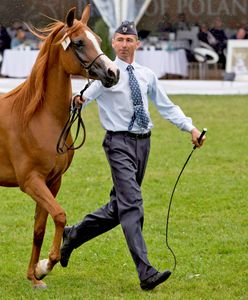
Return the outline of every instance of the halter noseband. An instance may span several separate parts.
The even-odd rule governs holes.
[[[90,62],[87,66],[84,62],[80,57],[77,50],[74,45],[72,41],[69,46],[70,48],[71,46],[71,48],[78,59],[81,65],[88,71],[89,71],[92,66],[93,66],[96,61],[100,56],[105,55],[103,52],[99,54],[94,58],[92,62]]]

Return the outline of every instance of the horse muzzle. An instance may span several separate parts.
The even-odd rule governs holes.
[[[104,62],[98,62],[101,64],[105,64],[105,68],[101,67],[101,68],[96,64],[95,64],[90,68],[89,72],[89,76],[95,79],[97,79],[101,81],[104,87],[109,88],[117,84],[119,80],[120,76],[120,70],[116,67],[112,67],[112,65],[108,67]]]
[[[110,69],[107,70],[107,75],[105,79],[103,80],[102,81],[103,86],[107,88],[111,87],[117,84],[119,80],[120,72],[118,68],[116,71],[116,73],[115,73]]]

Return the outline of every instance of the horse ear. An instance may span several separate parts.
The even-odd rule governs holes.
[[[74,24],[73,23],[75,16],[75,12],[76,8],[74,7],[72,8],[71,8],[67,14],[66,18],[66,22],[68,26],[69,27],[70,27]]]
[[[86,25],[87,25],[88,19],[89,21],[90,13],[90,4],[88,4],[84,9],[83,14],[82,12],[81,22]]]

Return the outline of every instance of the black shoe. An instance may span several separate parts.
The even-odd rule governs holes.
[[[63,241],[62,245],[60,249],[61,258],[60,259],[60,263],[62,267],[67,267],[69,260],[71,254],[74,249],[74,248],[70,242],[69,235],[70,232],[72,227],[67,226],[67,227],[64,228],[63,237]]]
[[[167,270],[166,271],[162,273],[158,272],[153,275],[147,279],[140,282],[140,285],[141,289],[146,290],[151,290],[168,279],[170,276],[171,275],[171,271]]]

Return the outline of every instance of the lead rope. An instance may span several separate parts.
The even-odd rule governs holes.
[[[178,176],[173,189],[170,199],[168,207],[166,222],[166,245],[173,257],[174,261],[173,272],[175,271],[177,263],[177,261],[175,253],[172,249],[168,242],[169,226],[169,220],[171,208],[171,206],[174,194],[175,191],[180,178],[187,164],[196,148],[196,146],[194,146],[193,149],[188,157],[181,170]],[[208,129],[204,128],[199,138],[198,137],[198,142],[201,143],[201,141],[204,135],[206,134],[207,130]]]
[[[83,146],[85,142],[86,138],[86,130],[82,117],[81,118],[82,104],[76,107],[75,102],[76,101],[72,101],[70,109],[70,112],[69,117],[59,137],[56,148],[58,154],[63,154],[69,151],[70,150],[76,150]],[[75,137],[70,145],[67,145],[66,141],[70,133],[72,125],[76,122],[77,120],[77,127]],[[86,89],[92,84],[93,80],[88,80],[88,82],[80,93],[80,99],[83,100],[83,94]],[[74,146],[77,140],[79,135],[80,129],[82,129],[83,135],[81,143],[77,146]]]

